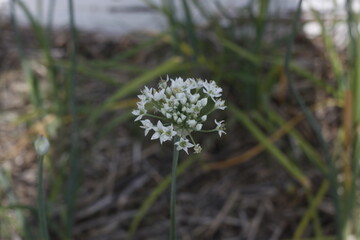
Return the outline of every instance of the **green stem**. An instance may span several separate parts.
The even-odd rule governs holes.
[[[216,129],[206,130],[200,130],[197,132],[200,132],[209,133],[218,131],[218,129],[214,128]]]
[[[151,114],[147,113],[143,115],[147,116],[152,117],[157,119],[164,120],[166,121],[167,119],[163,117],[158,116]]]
[[[70,36],[70,55],[69,86],[69,111],[72,121],[71,130],[72,128],[71,141],[71,146],[69,160],[69,171],[70,169],[67,193],[65,197],[66,203],[66,217],[67,225],[66,229],[67,239],[73,239],[73,228],[75,220],[76,202],[81,174],[79,152],[79,128],[80,126],[78,122],[78,107],[76,87],[77,87],[77,79],[76,75],[77,69],[77,36],[75,20],[74,0],[68,0],[69,12]]]
[[[176,145],[174,144],[173,157],[172,166],[171,185],[171,191],[170,210],[171,227],[170,230],[170,240],[176,240],[176,172],[178,161],[179,156],[179,152],[176,148]],[[176,135],[174,142],[175,144],[175,142],[179,141],[179,137],[177,136]]]
[[[43,162],[44,156],[39,156],[38,171],[38,215],[40,227],[41,240],[48,240],[49,238],[47,224],[46,218],[45,201],[43,191],[43,182],[42,178],[43,168]]]

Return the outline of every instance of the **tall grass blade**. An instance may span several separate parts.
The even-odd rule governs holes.
[[[171,33],[174,53],[176,54],[180,53],[180,48],[179,25],[176,18],[177,12],[175,6],[174,0],[163,0],[162,3],[164,11],[165,16],[167,17],[170,29],[170,33]]]
[[[357,238],[360,238],[360,218],[358,214],[360,207],[360,203],[358,202],[359,186],[358,180],[360,175],[360,135],[358,131],[358,127],[360,123],[360,68],[360,33],[358,28],[360,20],[358,13],[355,13],[353,7],[355,3],[351,0],[346,0],[347,15],[348,17],[347,22],[350,41],[349,48],[349,57],[351,69],[350,76],[350,87],[349,91],[352,91],[353,100],[352,107],[352,118],[353,128],[352,143],[351,147],[352,151],[351,167],[352,172],[351,187],[348,194],[348,199],[346,202],[345,214],[343,215],[348,219],[344,219],[344,230],[350,230],[350,224],[353,228],[353,232]],[[348,222],[353,219],[352,223]]]
[[[183,7],[185,12],[186,19],[185,24],[186,22],[186,29],[193,51],[193,57],[195,62],[198,58],[198,54],[199,50],[198,51],[199,42],[198,42],[195,30],[195,25],[192,18],[192,13],[189,7],[188,0],[182,0]]]
[[[314,15],[317,22],[318,22],[321,27],[322,36],[325,45],[326,51],[325,51],[329,58],[332,68],[332,69],[335,74],[337,80],[338,86],[339,87],[343,90],[346,85],[346,80],[344,76],[344,71],[340,57],[336,50],[336,48],[331,37],[328,33],[327,29],[324,22],[321,18],[321,16],[319,12],[314,9],[312,9],[312,11]]]
[[[295,231],[293,238],[294,239],[301,239],[302,236],[305,230],[311,219],[311,218],[315,218],[317,214],[317,208],[319,207],[323,200],[329,188],[329,182],[326,180],[324,180],[320,187],[320,188],[317,194],[313,200],[311,197],[309,197],[310,205],[305,213],[302,218],[298,226]]]
[[[60,113],[61,106],[62,104],[59,100],[59,95],[58,91],[59,87],[56,81],[56,72],[53,58],[52,58],[49,40],[44,30],[39,23],[33,16],[28,8],[24,3],[23,1],[19,0],[15,0],[18,5],[22,10],[30,22],[31,25],[35,33],[37,39],[43,52],[45,58],[47,70],[47,77],[51,83],[52,85],[52,89],[53,93],[52,94],[56,104],[56,109],[57,113]]]
[[[264,35],[264,31],[265,33],[267,23],[266,20],[268,9],[269,1],[267,0],[259,0],[259,14],[256,19],[256,31],[255,48],[255,52],[259,53],[258,52],[260,51]]]
[[[299,145],[299,146],[303,151],[311,162],[320,169],[321,172],[327,176],[328,172],[328,168],[324,163],[319,153],[307,142],[295,128],[291,128],[293,129],[290,129],[288,134],[296,140]],[[281,126],[285,126],[283,125],[287,123],[286,122],[282,117],[269,107],[269,109],[267,112],[269,119],[270,119],[275,122]]]
[[[71,40],[70,45],[71,46],[70,51],[71,64],[69,80],[69,87],[70,85],[69,94],[69,110],[72,121],[71,122],[72,135],[71,136],[71,145],[69,162],[70,166],[70,171],[67,192],[65,199],[66,199],[67,221],[67,235],[69,239],[72,239],[75,211],[76,207],[76,203],[79,181],[80,171],[79,148],[79,133],[78,114],[76,94],[77,80],[76,76],[77,62],[77,36],[75,22],[74,9],[74,5],[73,0],[68,0],[69,10],[69,20]]]
[[[275,158],[298,182],[307,189],[310,187],[310,182],[306,175],[304,175],[302,171],[293,163],[264,135],[261,131],[251,120],[248,116],[235,106],[229,103],[229,110],[233,113],[235,118],[243,124],[253,135],[258,141],[264,145],[264,146]]]
[[[18,27],[15,14],[15,7],[16,1],[11,1],[10,4],[11,21],[14,31],[14,32],[16,43],[19,53],[21,64],[24,74],[25,79],[30,89],[30,99],[32,104],[35,108],[40,109],[42,106],[42,98],[39,86],[38,79],[36,79],[33,72],[29,61],[25,55],[25,52],[23,42]]]

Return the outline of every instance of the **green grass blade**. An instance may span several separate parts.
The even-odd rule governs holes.
[[[260,55],[253,53],[231,41],[224,38],[220,38],[219,40],[224,47],[232,51],[242,58],[257,66],[261,65],[263,61]],[[296,63],[289,62],[289,68],[296,73],[305,78],[317,86],[320,87],[330,94],[334,96],[339,96],[338,91],[334,88],[310,72],[303,68],[295,64]],[[276,57],[268,57],[264,60],[274,65],[283,66],[283,59]]]
[[[312,218],[314,218],[317,214],[317,209],[322,202],[329,188],[329,182],[326,180],[324,180],[317,194],[313,200],[311,197],[309,197],[310,205],[305,213],[302,218],[298,226],[295,231],[293,238],[295,240],[301,239],[302,236],[305,231],[307,226]]]
[[[114,117],[108,124],[107,122],[103,128],[101,128],[100,134],[100,138],[104,137],[109,133],[117,126],[129,120],[135,116],[130,112],[132,111],[128,111],[124,113],[123,113],[119,116],[118,117]]]
[[[266,20],[268,9],[269,1],[267,0],[259,0],[259,13],[256,19],[256,31],[255,48],[255,52],[259,52],[261,48],[262,43],[264,34],[266,27],[267,23]]]
[[[299,146],[303,151],[311,162],[320,169],[321,172],[325,174],[325,177],[328,173],[328,168],[322,160],[322,158],[318,152],[303,138],[299,132],[294,129],[290,129],[292,130],[289,130],[289,135],[295,139],[293,140],[296,140],[299,145]],[[267,112],[269,119],[276,122],[279,126],[283,126],[286,122],[282,117],[273,110],[270,107]]]
[[[238,54],[241,57],[257,66],[259,66],[262,62],[262,61],[261,57],[257,55],[252,53],[244,48],[243,48],[236,44],[228,40],[221,38],[223,39],[219,39],[221,44],[226,48],[227,48]]]
[[[52,58],[50,46],[49,41],[46,34],[44,30],[38,22],[33,16],[27,6],[20,0],[16,0],[16,2],[30,22],[31,25],[35,33],[35,35],[43,52],[46,61],[47,73],[47,77],[52,84],[53,92],[52,94],[56,104],[57,104],[57,108],[56,110],[59,114],[61,107],[62,104],[59,99],[58,86],[58,85],[55,78],[56,72],[53,58]]]
[[[186,29],[190,42],[193,52],[193,56],[194,60],[198,59],[199,51],[198,47],[199,45],[195,31],[195,25],[192,18],[192,14],[190,9],[189,7],[188,0],[182,0],[183,7],[185,12],[186,19],[185,23],[186,25]]]
[[[11,22],[14,29],[14,32],[16,43],[19,53],[21,64],[24,74],[25,81],[26,81],[30,89],[30,100],[32,104],[35,108],[40,109],[42,106],[42,98],[41,93],[39,88],[38,79],[35,78],[34,74],[29,61],[26,56],[23,43],[18,27],[15,14],[15,2],[12,1],[10,6],[11,16]]]
[[[76,32],[74,4],[73,0],[68,0],[68,5],[70,32],[70,55],[69,86],[69,113],[71,117],[71,144],[69,160],[69,179],[67,185],[65,200],[66,202],[66,224],[67,222],[66,231],[67,237],[72,240],[73,236],[73,229],[75,221],[76,202],[77,196],[80,180],[81,173],[79,153],[80,139],[80,133],[78,119],[78,113],[77,90],[76,92],[77,84],[77,78],[76,74],[77,70],[77,32]]]
[[[321,16],[319,12],[314,9],[311,9],[313,14],[314,15],[316,20],[319,24],[321,27],[322,32],[322,36],[325,45],[326,51],[325,51],[329,58],[332,68],[333,72],[334,72],[340,88],[340,89],[344,89],[345,85],[349,85],[345,83],[344,72],[344,71],[340,58],[339,54],[337,52],[331,36],[329,36],[329,35],[324,22],[321,18]]]
[[[229,110],[233,113],[235,118],[243,124],[253,135],[275,158],[300,184],[306,188],[310,188],[310,182],[306,175],[304,175],[302,171],[292,162],[264,135],[261,131],[251,120],[248,116],[235,106],[229,103]]]

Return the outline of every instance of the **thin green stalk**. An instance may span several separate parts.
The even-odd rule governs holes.
[[[171,183],[171,175],[169,174],[160,182],[143,202],[140,207],[135,217],[132,221],[130,225],[126,239],[130,240],[134,237],[133,236],[138,228],[145,215],[147,214],[149,210],[153,205],[154,203],[164,191],[168,188]],[[191,166],[198,160],[198,155],[193,155],[186,159],[187,160],[181,162],[178,167],[176,172],[177,176],[178,177],[184,173]]]
[[[175,148],[177,148],[175,144],[174,144],[173,157],[172,165],[171,184],[171,191],[170,210],[171,227],[170,230],[170,240],[175,240],[176,238],[176,180],[177,176],[176,176],[178,160],[179,156],[179,151]],[[174,140],[174,143],[179,141],[179,137],[177,135]]]
[[[21,61],[21,63],[23,70],[25,79],[27,82],[31,90],[30,91],[30,98],[31,102],[35,108],[40,109],[42,106],[42,98],[38,82],[34,75],[28,59],[27,58],[25,54],[25,50],[23,42],[22,37],[19,30],[15,13],[15,5],[19,3],[18,2],[17,0],[14,0],[10,2],[11,25],[13,26],[15,39]]]
[[[52,82],[53,86],[53,92],[54,98],[57,102],[59,98],[58,88],[59,88],[55,78],[56,74],[55,75],[56,71],[54,67],[54,60],[51,54],[51,48],[49,39],[46,33],[39,22],[32,14],[26,4],[21,0],[16,0],[16,2],[21,9],[24,13],[29,21],[34,31],[36,37],[38,41],[46,61],[46,67],[48,68],[47,75],[48,79]],[[57,104],[60,105],[59,101]]]
[[[49,39],[50,43],[51,42],[52,36],[53,23],[55,8],[56,4],[56,0],[50,0],[49,3],[48,9],[47,24],[47,32]]]
[[[78,151],[79,145],[79,127],[77,117],[77,111],[76,90],[77,82],[76,75],[77,61],[76,56],[77,52],[76,43],[76,38],[77,40],[75,25],[74,9],[73,0],[68,0],[69,8],[70,21],[71,39],[71,59],[70,78],[69,109],[72,120],[71,152],[70,153],[70,173],[68,185],[68,192],[66,196],[67,204],[67,234],[69,239],[72,239],[72,233],[74,222],[74,218],[75,206],[79,181],[79,155]]]
[[[38,170],[38,216],[40,228],[40,232],[41,238],[43,240],[49,240],[48,228],[47,227],[46,213],[45,198],[43,192],[43,161],[44,157],[43,155],[39,155]]]
[[[163,5],[165,8],[165,12],[164,12],[169,22],[170,30],[170,31],[172,38],[173,44],[172,44],[175,54],[179,53],[180,51],[180,42],[177,23],[176,20],[176,13],[175,4],[173,0],[165,0],[163,1]]]
[[[255,48],[255,52],[258,53],[260,52],[261,47],[265,30],[266,28],[267,23],[266,20],[268,9],[269,1],[265,0],[260,0],[259,3],[259,14],[255,22],[256,31]]]
[[[198,44],[197,37],[195,31],[195,26],[193,22],[191,10],[190,9],[187,0],[182,0],[182,2],[186,18],[186,30],[189,37],[190,42],[193,52],[193,58],[195,62],[198,58],[199,53],[198,52]]]
[[[360,94],[360,72],[359,68],[360,64],[360,43],[359,38],[360,34],[358,29],[359,17],[353,10],[353,0],[346,0],[346,6],[348,18],[347,21],[350,41],[349,46],[349,58],[351,65],[350,78],[350,88],[352,89],[353,97],[353,121],[354,133],[352,141],[352,160],[351,158],[352,172],[351,187],[350,187],[345,206],[343,223],[344,233],[350,224],[349,222],[352,217],[353,221],[353,231],[359,239],[360,232],[360,228],[358,223],[360,219],[357,213],[359,209],[359,206],[357,202],[357,195],[359,190],[358,185],[358,178],[360,171],[360,163],[359,158],[360,154],[359,147],[360,136],[356,130],[360,122],[360,108],[359,104]]]

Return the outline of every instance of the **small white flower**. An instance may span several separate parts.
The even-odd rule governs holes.
[[[133,121],[136,121],[141,120],[143,116],[147,113],[147,110],[145,109],[135,109],[137,110],[133,110],[132,113],[134,115],[138,117]]]
[[[171,82],[172,82],[171,84],[172,92],[176,94],[176,93],[181,92],[183,92],[184,88],[186,88],[186,87],[182,78],[180,77],[179,77],[174,80],[172,78]]]
[[[197,94],[190,95],[188,96],[190,103],[196,103],[198,100],[200,96],[200,94],[196,93]]]
[[[186,122],[187,124],[190,128],[194,128],[197,122],[196,121],[192,119],[193,120],[189,120]]]
[[[140,127],[143,128],[145,129],[145,136],[147,135],[149,131],[153,129],[154,125],[152,124],[150,120],[146,119],[147,120],[143,120],[140,122],[144,125]]]
[[[215,97],[220,97],[221,95],[222,89],[216,85],[217,84],[213,81],[209,82],[211,83],[205,82],[204,81],[204,85],[203,85],[205,89],[203,90],[205,94],[208,94],[213,100],[214,98]]]
[[[215,102],[215,106],[213,106],[217,109],[224,110],[226,108],[225,103],[225,101],[220,99],[217,99]]]
[[[171,95],[172,93],[172,92],[171,88],[167,87],[165,90],[165,91],[167,95]]]
[[[207,120],[207,115],[203,115],[201,118],[201,119],[203,122]]]
[[[207,105],[208,99],[207,98],[203,98],[199,101],[199,105],[201,108]]]
[[[161,143],[165,141],[172,140],[173,136],[177,135],[176,134],[176,131],[174,131],[173,126],[174,125],[170,125],[170,126],[164,128],[164,132],[160,137],[160,141]]]
[[[145,95],[148,100],[151,100],[153,98],[152,89],[152,88],[149,89],[146,85],[143,91],[142,90],[143,95]]]
[[[217,122],[216,118],[215,120],[215,124],[217,125],[215,129],[217,130],[220,137],[221,137],[222,134],[226,134],[226,133],[225,130],[224,132],[225,128],[224,120],[223,120],[219,122]]]
[[[165,98],[165,91],[163,88],[161,91],[157,92],[155,92],[154,96],[153,94],[153,98],[155,101],[159,101]]]
[[[194,152],[197,154],[201,152],[202,150],[201,146],[198,144],[196,144],[194,148]]]
[[[157,139],[159,138],[161,144],[166,141],[171,140],[176,134],[176,133],[173,128],[173,125],[171,125],[167,127],[164,126],[161,121],[158,121],[156,127],[155,125],[152,129],[156,132],[152,135],[151,140]]]
[[[199,131],[202,129],[203,124],[199,123],[195,126],[195,128],[198,132]]]
[[[194,146],[194,145],[190,143],[188,139],[181,137],[179,141],[174,144],[177,145],[177,148],[176,148],[178,151],[183,150],[188,154],[188,148],[190,148]]]
[[[149,101],[148,97],[144,96],[146,95],[140,94],[142,95],[138,95],[138,97],[141,101],[142,102],[147,103]]]
[[[165,132],[164,127],[161,121],[158,121],[156,126],[153,127],[153,130],[156,132],[152,135],[151,140],[152,140],[160,138],[161,135]],[[162,143],[161,139],[160,142]]]

